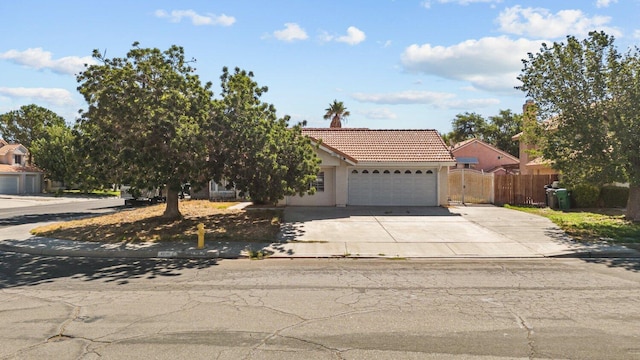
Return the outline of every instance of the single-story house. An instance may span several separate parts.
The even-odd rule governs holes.
[[[476,138],[472,138],[456,144],[452,148],[452,152],[457,162],[456,168],[474,169],[485,173],[504,174],[510,174],[515,172],[519,169],[520,161],[517,157],[499,149],[494,146]]]
[[[302,133],[310,138],[314,144],[318,145],[317,154],[321,161],[319,174],[315,183],[316,193],[312,195],[286,197],[280,204],[290,206],[436,206],[448,204],[448,168],[456,164],[454,157],[436,130],[380,130],[361,128],[303,128]]]
[[[42,172],[38,169],[27,164],[28,151],[22,144],[9,144],[0,138],[0,194],[8,194],[12,195],[19,194],[42,193]]]

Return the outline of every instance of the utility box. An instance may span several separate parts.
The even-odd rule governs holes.
[[[558,208],[562,210],[566,210],[570,208],[570,204],[569,193],[567,189],[556,189],[555,193],[558,203]]]

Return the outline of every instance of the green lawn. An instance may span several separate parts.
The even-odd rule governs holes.
[[[120,196],[120,191],[104,190],[91,190],[87,191],[77,190],[63,190],[61,194],[62,195],[75,195],[96,196],[100,197],[105,196],[116,196],[116,197]]]
[[[626,220],[621,210],[617,209],[573,209],[569,211],[562,211],[545,208],[540,208],[504,205],[505,207],[546,217],[556,224],[576,240],[581,241],[605,241],[613,243],[631,243],[640,244],[640,223],[636,223]]]

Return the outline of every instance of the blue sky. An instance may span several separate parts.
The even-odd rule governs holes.
[[[165,49],[174,44],[184,47],[187,57],[195,57],[197,72],[203,81],[213,81],[215,93],[219,93],[219,78],[223,66],[253,71],[258,85],[270,87],[263,100],[275,105],[280,116],[287,114],[295,121],[307,120],[309,127],[328,127],[329,122],[323,119],[324,111],[334,99],[342,101],[351,113],[343,127],[435,129],[443,133],[451,130],[451,120],[459,113],[475,112],[487,117],[498,114],[502,108],[520,112],[525,99],[523,92],[513,89],[527,53],[538,51],[542,42],[563,41],[569,33],[583,39],[590,30],[602,30],[615,37],[620,50],[640,44],[640,0],[553,0],[521,1],[499,0],[416,0],[320,1],[284,0],[134,1],[130,0],[94,1],[0,0],[0,114],[33,103],[51,109],[73,123],[77,112],[86,105],[76,90],[75,76],[91,58],[92,49],[98,49],[110,57],[123,57],[136,40],[144,47]]]

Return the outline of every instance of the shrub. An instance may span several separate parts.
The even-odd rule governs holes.
[[[571,190],[571,196],[574,198],[576,207],[581,208],[588,208],[596,206],[597,203],[600,196],[600,189],[596,186],[588,184],[576,184]]]
[[[626,207],[629,195],[629,188],[624,187],[610,186],[605,186],[601,189],[600,196],[600,203],[605,207]]]

